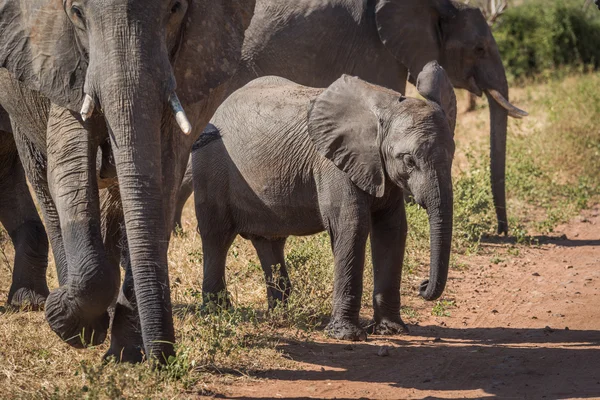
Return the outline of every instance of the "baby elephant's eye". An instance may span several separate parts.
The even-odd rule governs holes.
[[[416,166],[416,162],[413,156],[409,154],[404,154],[403,159],[403,161],[408,171],[409,171],[413,170]]]

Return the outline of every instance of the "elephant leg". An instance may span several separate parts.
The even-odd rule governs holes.
[[[13,135],[24,170],[28,180],[33,188],[43,216],[45,228],[51,245],[57,272],[58,281],[60,286],[66,285],[68,279],[68,272],[67,263],[58,213],[54,202],[51,196],[47,179],[47,159],[45,154],[33,144],[26,135],[24,131],[20,126],[13,124]]]
[[[178,196],[175,211],[175,226],[176,234],[178,229],[183,229],[182,219],[182,215],[184,207],[187,201],[193,192],[193,187],[192,160],[190,156],[183,179]]]
[[[30,194],[23,169],[12,134],[0,131],[0,221],[8,233],[14,246],[15,253],[12,282],[8,297],[8,304],[17,309],[25,309],[38,310],[44,307],[49,291],[46,280],[46,272],[48,264],[48,253],[49,247],[46,233]]]
[[[389,334],[408,333],[408,328],[401,319],[400,310],[401,305],[400,296],[400,291],[403,263],[407,233],[407,222],[403,200],[398,198],[398,202],[394,208],[373,213],[371,217],[371,245],[374,280],[373,302],[374,312],[373,322],[369,333],[380,334]]]
[[[285,304],[290,294],[292,289],[285,263],[284,249],[287,238],[272,240],[261,238],[253,238],[252,242],[258,254],[265,277],[267,288],[267,296],[269,309],[273,309],[278,302]]]
[[[49,294],[46,304],[46,318],[51,328],[65,341],[75,347],[101,344],[105,339],[109,323],[109,316],[107,310],[116,296],[119,285],[119,269],[108,260],[102,239],[99,197],[96,174],[96,155],[98,144],[92,136],[91,121],[84,126],[74,112],[52,105],[49,116],[47,138],[48,176],[49,189],[58,211],[68,270],[68,283]]]
[[[230,307],[230,302],[226,287],[226,280],[225,273],[227,253],[236,235],[233,233],[219,230],[219,232],[211,232],[210,235],[201,235],[202,243],[204,254],[203,282],[202,289],[204,302],[207,306],[216,301],[219,304],[225,307]]]
[[[359,315],[361,305],[366,241],[368,236],[369,214],[351,206],[347,206],[337,210],[338,215],[333,218],[326,218],[335,262],[332,318],[326,329],[327,333],[334,338],[342,340],[362,341],[366,340],[367,335],[365,330],[360,326]]]
[[[235,237],[233,234],[225,234],[208,238],[202,237],[202,244],[204,251],[204,275],[202,289],[205,305],[215,301],[219,304],[225,307],[230,307],[230,300],[226,288],[226,280],[225,273],[227,253]]]

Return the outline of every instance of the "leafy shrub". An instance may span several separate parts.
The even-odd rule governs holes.
[[[597,69],[600,65],[600,17],[594,13],[587,14],[581,9],[582,1],[553,0],[555,1],[527,1],[523,5],[508,9],[496,25],[494,35],[498,44],[505,66],[509,74],[516,78],[531,76],[561,66],[588,66]]]

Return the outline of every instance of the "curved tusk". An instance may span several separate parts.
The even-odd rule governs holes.
[[[175,116],[175,118],[180,128],[184,134],[188,135],[192,132],[192,127],[190,122],[187,117],[185,112],[175,92],[173,92],[168,101],[171,108]]]
[[[527,112],[518,108],[513,105],[507,100],[497,91],[493,89],[490,89],[486,91],[493,97],[496,102],[508,111],[509,116],[514,117],[512,118],[520,119],[529,115]]]
[[[95,103],[92,97],[88,94],[86,94],[85,97],[83,105],[80,113],[82,118],[84,122],[91,117],[94,111],[95,105]]]

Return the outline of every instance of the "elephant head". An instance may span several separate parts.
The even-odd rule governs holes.
[[[454,152],[453,130],[456,116],[456,101],[451,83],[443,70],[435,61],[425,66],[419,77],[418,88],[427,101],[403,97],[396,92],[369,84],[357,78],[344,76],[336,81],[315,100],[309,112],[309,133],[319,152],[347,174],[354,184],[364,191],[376,197],[384,197],[386,184],[392,183],[412,193],[416,201],[427,210],[430,224],[431,250],[430,279],[422,283],[420,295],[429,301],[438,298],[444,290],[447,278],[452,236],[453,200],[451,169]]]
[[[0,0],[0,66],[9,70],[13,76],[57,105],[81,114],[82,123],[95,111],[101,112],[108,129],[118,177],[143,339],[147,356],[173,353],[174,338],[167,267],[167,250],[175,198],[194,137],[183,135],[177,125],[187,134],[192,129],[181,104],[185,107],[191,120],[201,129],[211,116],[204,114],[208,95],[235,73],[241,50],[243,34],[253,14],[254,0],[57,0]],[[78,314],[66,304],[72,296],[63,293],[56,310],[48,314],[51,327],[66,340],[60,326],[74,323],[87,316]],[[90,293],[75,300],[81,313],[94,313],[100,301]],[[94,281],[94,287],[101,287],[101,271],[85,270],[82,275]]]
[[[379,0],[376,7],[377,28],[381,39],[388,50],[403,64],[408,67],[412,83],[429,61],[437,60],[446,71],[454,87],[465,89],[478,96],[485,92],[490,106],[491,130],[491,168],[492,190],[498,221],[498,233],[508,233],[505,191],[505,168],[507,117],[520,118],[528,114],[509,103],[508,85],[499,51],[489,27],[480,10],[455,1],[445,0]]]

